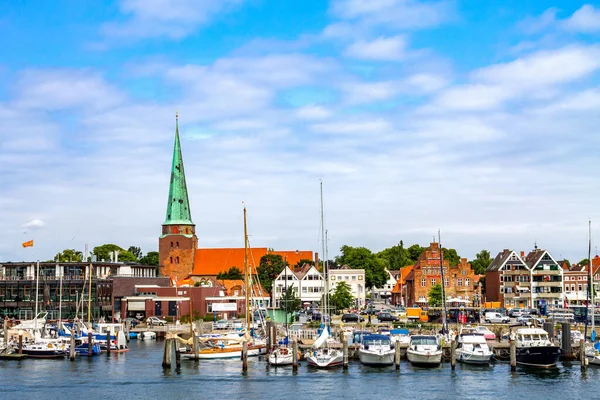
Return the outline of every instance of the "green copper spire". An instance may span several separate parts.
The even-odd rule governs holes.
[[[181,150],[178,128],[178,115],[176,112],[176,128],[174,148],[173,152],[172,169],[170,182],[169,197],[167,208],[166,219],[164,225],[193,225],[190,208],[184,170],[183,160]]]

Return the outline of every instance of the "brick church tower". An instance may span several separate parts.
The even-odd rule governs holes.
[[[159,239],[159,261],[161,274],[180,281],[189,276],[193,270],[194,264],[195,252],[198,246],[198,241],[195,232],[195,225],[192,221],[184,170],[178,127],[178,116],[176,113],[176,129],[169,192],[169,196],[165,221],[162,225],[162,233]]]

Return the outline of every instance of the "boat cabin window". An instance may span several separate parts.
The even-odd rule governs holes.
[[[422,337],[420,338],[415,338],[412,340],[412,344],[417,345],[436,345],[437,343],[435,338],[429,337]]]

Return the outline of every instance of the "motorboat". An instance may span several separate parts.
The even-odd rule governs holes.
[[[359,351],[359,357],[361,364],[369,366],[383,367],[384,366],[390,366],[394,364],[395,349],[389,335],[373,334],[364,336]]]
[[[442,350],[438,337],[431,335],[412,335],[410,339],[409,345],[407,349],[407,357],[410,363],[416,366],[427,367],[436,367],[441,364]]]
[[[281,346],[283,347],[278,347],[272,351],[269,355],[268,360],[268,364],[276,366],[284,366],[293,364],[294,358],[293,350],[287,347]]]
[[[155,333],[157,332],[150,331],[146,331],[139,333],[140,340],[152,340],[156,339],[157,334]]]
[[[391,330],[390,331],[390,338],[393,344],[399,344],[408,345],[410,341],[409,329],[393,329]]]
[[[517,365],[528,367],[541,368],[551,368],[556,366],[560,353],[559,347],[552,344],[548,338],[548,334],[545,330],[538,328],[522,328],[517,329],[515,337],[516,341],[516,359]]]
[[[483,333],[473,332],[466,331],[468,332],[463,332],[459,335],[456,350],[456,357],[457,361],[467,364],[488,364],[493,354],[488,346],[487,341]]]

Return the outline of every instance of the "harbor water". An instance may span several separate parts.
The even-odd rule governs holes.
[[[518,371],[511,374],[508,363],[499,362],[485,367],[458,365],[453,373],[448,362],[436,369],[422,369],[413,367],[406,361],[402,362],[400,372],[393,368],[374,368],[361,366],[358,361],[351,361],[348,370],[313,370],[302,361],[297,374],[290,367],[268,368],[264,358],[250,358],[247,374],[242,374],[240,361],[236,359],[198,362],[182,359],[181,369],[163,370],[161,364],[164,341],[131,341],[129,353],[96,356],[91,359],[80,357],[73,362],[66,360],[0,360],[0,395],[2,399],[144,399],[304,399],[312,400],[316,398],[373,399],[405,398],[414,399],[492,399],[496,400],[522,398],[531,400],[600,398],[600,368],[589,367],[586,372],[582,372],[578,363],[560,363],[557,369],[545,371]]]

